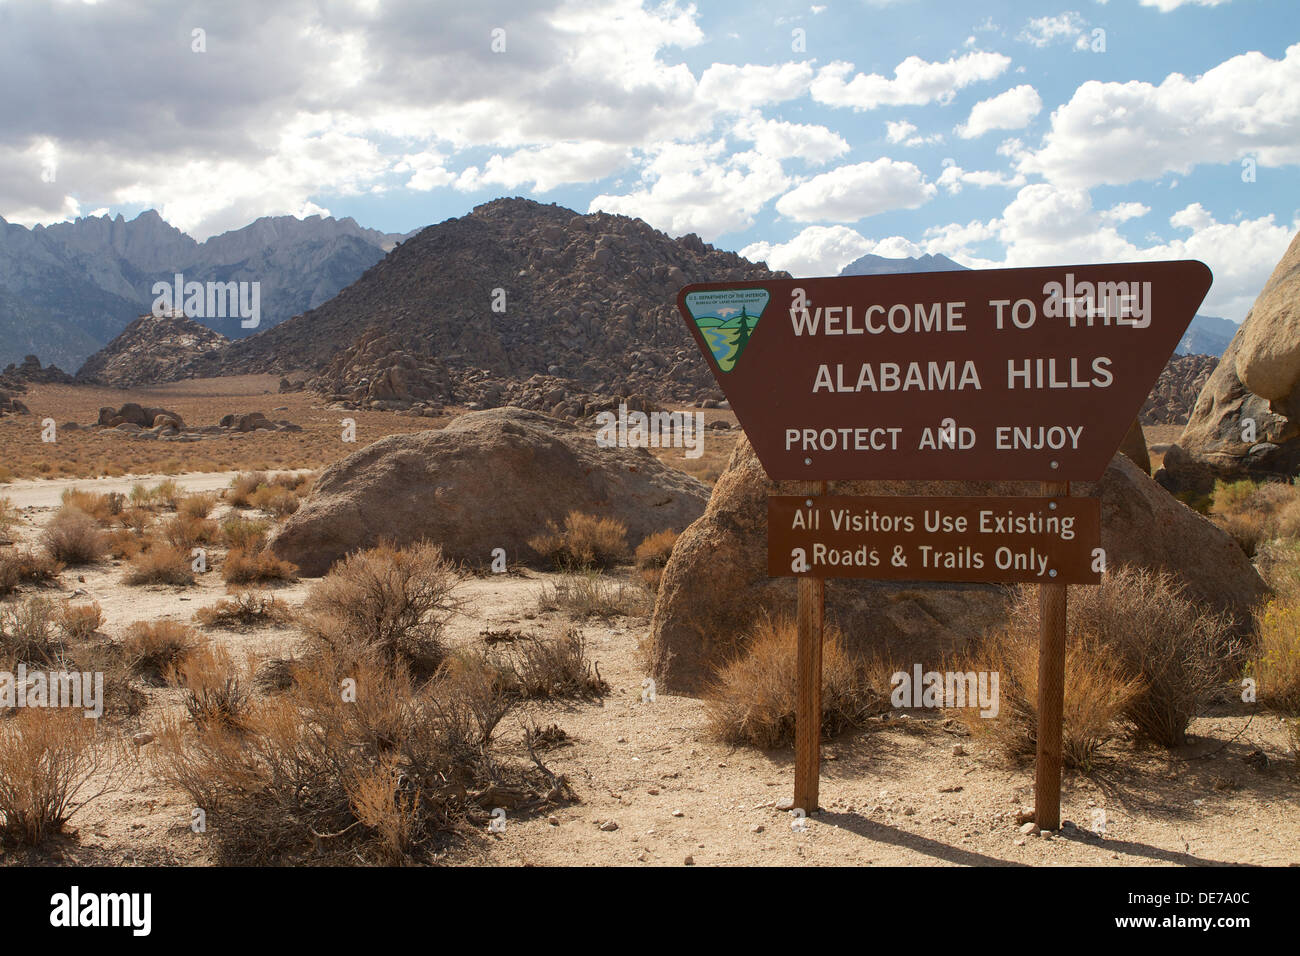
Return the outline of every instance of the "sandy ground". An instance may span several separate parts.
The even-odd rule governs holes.
[[[570,741],[543,754],[550,769],[568,775],[579,802],[528,815],[508,815],[504,833],[485,833],[455,856],[459,862],[492,865],[1117,865],[1300,864],[1300,776],[1275,717],[1242,709],[1202,716],[1191,727],[1193,742],[1175,754],[1123,741],[1109,745],[1093,774],[1066,774],[1062,818],[1078,825],[1050,839],[1021,835],[1016,815],[1033,802],[1033,766],[1011,766],[975,743],[939,712],[902,712],[825,742],[820,812],[801,825],[774,806],[792,791],[793,753],[729,747],[709,738],[702,701],[658,692],[650,700],[640,647],[650,634],[647,616],[578,622],[611,692],[602,701],[531,704],[508,716],[500,732],[504,752],[519,754],[523,721],[560,725]],[[73,820],[73,833],[25,862],[200,865],[211,861],[205,837],[190,833],[187,798],[154,780],[146,759],[125,787],[86,807]],[[63,573],[61,596],[100,602],[108,619],[101,631],[115,637],[136,620],[190,620],[195,610],[226,595],[218,575],[209,572],[194,588],[123,586],[121,565],[109,563]],[[553,575],[525,572],[471,579],[465,587],[472,606],[448,630],[453,643],[479,643],[484,628],[554,635],[575,624],[562,613],[538,610],[538,593]],[[18,482],[3,491],[26,509],[19,540],[33,542],[68,482]],[[289,655],[301,639],[291,628],[206,632],[240,654]],[[119,732],[147,729],[172,706],[165,690],[150,691],[159,701]],[[193,490],[225,487],[229,474],[187,475],[181,482]],[[274,590],[292,606],[302,602],[311,580]],[[122,481],[71,482],[106,490]],[[1104,838],[1091,833],[1104,810]]]
[[[187,473],[171,476],[145,475],[125,475],[120,477],[36,479],[18,480],[0,486],[0,497],[8,498],[14,507],[21,509],[34,508],[58,508],[62,494],[68,489],[78,489],[101,494],[114,492],[129,494],[135,484],[153,485],[169,477],[190,493],[217,490],[227,488],[238,472]]]

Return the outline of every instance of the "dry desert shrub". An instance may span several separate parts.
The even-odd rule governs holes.
[[[1282,534],[1292,534],[1300,525],[1300,489],[1288,482],[1268,482],[1258,483],[1248,480],[1229,482],[1218,480],[1213,493],[1213,504],[1210,510],[1212,520],[1230,534],[1250,557],[1254,557],[1262,544]]]
[[[160,490],[161,486],[150,487],[142,483],[134,483],[128,497],[131,507],[144,510],[152,510],[162,506]]]
[[[148,509],[132,507],[123,510],[117,518],[123,529],[131,531],[137,534],[142,534],[146,531],[153,520],[153,515]]]
[[[350,555],[335,564],[328,574],[309,591],[300,617],[307,633],[347,660],[377,660],[389,666],[401,663],[418,676],[428,676],[442,663],[446,652],[440,637],[447,621],[466,604],[457,592],[467,575],[443,555],[441,547],[423,541],[403,549],[386,544]]]
[[[745,649],[721,665],[703,693],[707,723],[711,733],[723,742],[751,745],[765,750],[793,743],[797,693],[797,625],[792,617],[762,614],[748,632]],[[834,734],[888,708],[888,697],[867,684],[864,668],[847,653],[839,630],[828,624],[823,636],[822,734]]]
[[[229,599],[223,599],[211,606],[199,609],[195,614],[195,619],[205,627],[244,627],[262,625],[284,624],[293,620],[293,614],[287,605],[271,594],[259,594],[252,591],[243,591]]]
[[[7,595],[20,586],[26,584],[44,584],[55,583],[64,565],[56,559],[42,552],[36,552],[30,549],[7,549],[0,552],[0,597]]]
[[[78,509],[65,504],[49,523],[42,534],[42,544],[51,557],[67,565],[75,566],[93,563],[101,559],[109,549],[109,538],[94,518]]]
[[[242,548],[235,548],[228,553],[222,565],[222,576],[227,584],[234,585],[280,581],[285,582],[296,582],[298,569],[296,565],[277,557],[265,548],[254,551],[249,551]]]
[[[64,647],[56,638],[59,609],[57,603],[49,598],[35,596],[12,604],[0,605],[0,659],[40,666],[60,666],[65,656]]]
[[[255,519],[249,519],[239,515],[231,515],[222,521],[220,525],[221,541],[231,550],[240,549],[250,553],[260,551],[264,545],[269,527],[267,522]]]
[[[172,511],[177,511],[186,494],[174,479],[166,479],[150,490],[151,499],[156,505],[160,505]]]
[[[648,590],[657,593],[663,572],[678,537],[679,533],[671,529],[666,529],[646,537],[635,550],[634,558],[639,577]]]
[[[1241,672],[1243,649],[1224,615],[1212,613],[1189,597],[1183,585],[1168,571],[1123,567],[1106,572],[1099,586],[1071,588],[1069,611],[1070,628],[1095,636],[1130,678],[1140,680],[1143,688],[1125,712],[1140,734],[1157,743],[1171,747],[1183,744],[1188,723],[1225,680]]]
[[[200,544],[211,544],[218,539],[219,529],[216,522],[206,518],[178,513],[162,522],[157,532],[173,547],[187,553]]]
[[[218,501],[218,494],[211,492],[190,494],[181,499],[177,508],[178,516],[193,519],[207,519]]]
[[[86,604],[73,604],[69,602],[64,604],[58,614],[58,625],[65,639],[76,641],[84,641],[96,633],[103,624],[105,620],[101,605],[97,602]]]
[[[154,622],[137,621],[127,629],[121,648],[122,656],[128,663],[133,673],[155,684],[163,684],[167,676],[198,645],[198,637],[192,628],[175,621],[162,620]]]
[[[603,696],[609,690],[609,684],[600,677],[598,667],[588,657],[585,638],[577,628],[569,628],[562,636],[548,638],[528,638],[512,642],[504,653],[502,671],[508,693],[529,699],[583,698]]]
[[[961,673],[982,671],[998,674],[998,710],[996,716],[982,716],[979,707],[956,708],[955,713],[974,737],[1014,760],[1034,757],[1037,746],[1039,641],[1037,588],[1029,587],[1019,589],[1006,629],[985,637],[949,668]],[[1129,676],[1095,636],[1079,630],[1071,619],[1067,636],[1062,741],[1064,765],[1076,769],[1090,770],[1098,750],[1117,734],[1119,720],[1141,691],[1141,681]]]
[[[646,593],[642,589],[606,579],[600,572],[590,571],[565,575],[563,579],[552,584],[545,584],[539,589],[537,601],[539,610],[546,611],[560,610],[577,619],[595,617],[608,618],[618,616],[646,614],[650,609]]]
[[[169,544],[159,543],[135,555],[129,562],[129,569],[125,578],[127,584],[135,586],[151,584],[165,584],[181,586],[193,585],[195,578],[189,553]]]
[[[568,513],[562,529],[550,521],[546,532],[529,539],[528,544],[542,558],[551,562],[557,570],[565,571],[609,567],[627,555],[626,526],[617,520],[586,514],[575,510]]]
[[[164,779],[184,790],[195,804],[209,809],[208,832],[221,863],[363,862],[392,864],[436,861],[457,835],[467,835],[466,822],[485,823],[492,807],[507,807],[521,812],[569,797],[567,783],[537,762],[529,768],[492,753],[496,731],[510,705],[493,676],[464,661],[452,661],[431,680],[416,683],[402,664],[338,657],[326,648],[319,666],[295,668],[294,681],[285,692],[250,705],[239,733],[213,721],[197,728],[172,720],[161,728],[153,755]],[[340,694],[340,674],[346,675],[354,691]]]
[[[18,511],[12,504],[11,500],[6,497],[0,497],[0,544],[8,544],[12,543],[11,535],[15,526],[19,523]]]
[[[238,508],[244,508],[251,507],[251,497],[257,489],[268,482],[268,475],[264,472],[251,472],[238,474],[232,481],[227,496],[231,505]]]
[[[208,642],[191,649],[172,662],[166,672],[167,682],[182,689],[184,693],[183,702],[190,719],[199,730],[216,724],[230,731],[243,731],[250,705],[249,682],[242,674],[226,647]]]
[[[249,505],[258,510],[270,513],[279,518],[285,518],[294,513],[298,510],[300,503],[298,495],[294,492],[281,486],[272,484],[261,486],[248,496]]]
[[[1246,676],[1256,680],[1259,701],[1284,713],[1300,717],[1300,601],[1293,592],[1275,598],[1256,614],[1256,629],[1258,637],[1258,650],[1246,669]]]
[[[154,543],[150,540],[126,528],[118,528],[107,533],[107,552],[110,557],[119,560],[130,560]]]
[[[118,788],[131,760],[119,737],[112,737],[99,731],[99,721],[85,718],[80,710],[65,708],[22,708],[8,720],[0,721],[0,815],[3,819],[3,832],[7,842],[36,845],[60,831],[73,814],[104,794]]]
[[[124,504],[124,497],[116,493],[98,493],[75,489],[67,489],[61,494],[62,511],[74,509],[105,525],[122,512]]]

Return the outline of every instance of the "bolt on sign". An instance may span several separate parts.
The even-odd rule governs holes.
[[[1099,479],[1211,285],[1210,269],[1196,260],[1016,269],[693,284],[678,292],[679,309],[768,475],[776,480],[933,479],[1068,481]]]
[[[960,582],[1100,584],[1100,503],[1096,498],[837,496],[772,496],[768,497],[769,576],[862,577],[885,580],[918,580]]]

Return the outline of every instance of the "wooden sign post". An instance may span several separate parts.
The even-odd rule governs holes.
[[[1040,629],[1038,691],[1038,724],[1035,789],[1035,823],[1043,830],[1057,830],[1060,823],[1060,791],[1062,771],[1064,688],[1064,666],[1066,649],[1067,587],[1066,583],[1040,583],[1039,588],[1039,607]],[[1045,496],[1057,495],[1068,498],[1069,483],[1044,482],[1042,491]]]
[[[818,809],[820,769],[820,736],[822,721],[822,658],[824,623],[825,578],[806,576],[797,581],[797,680],[795,730],[795,772],[794,807],[811,814]],[[808,495],[821,496],[826,492],[826,482],[810,482],[808,486]]]
[[[1036,777],[1036,822],[1045,830],[1059,827],[1067,585],[1099,582],[1100,522],[1097,501],[1070,498],[1069,481],[1098,481],[1210,287],[1210,270],[1197,260],[694,284],[679,291],[678,308],[770,479],[795,482],[802,495],[769,497],[769,574],[797,577],[797,668],[795,808],[815,813],[819,796],[822,645],[826,578],[1037,583],[1040,590],[1039,716]],[[1038,482],[1043,497],[931,498],[826,496],[828,481],[905,479]]]

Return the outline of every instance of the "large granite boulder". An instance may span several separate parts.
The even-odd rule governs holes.
[[[1212,489],[1216,478],[1231,480],[1242,478],[1290,478],[1300,469],[1300,233],[1284,255],[1201,392],[1178,442],[1167,455],[1156,479],[1171,491],[1203,494]]]
[[[769,481],[747,439],[741,438],[714,490],[705,513],[680,536],[664,571],[652,626],[654,669],[667,690],[698,693],[718,663],[740,648],[747,627],[760,612],[792,612],[795,605],[795,579],[767,577],[766,497],[773,493],[804,493],[802,486]],[[1248,627],[1252,607],[1266,595],[1266,587],[1242,551],[1221,529],[1170,496],[1125,456],[1116,454],[1100,483],[1073,483],[1071,494],[1100,497],[1102,504],[1102,544],[1111,567],[1128,563],[1175,572],[1197,599],[1231,614],[1238,629]],[[1005,620],[1007,589],[996,585],[963,585],[832,579],[826,585],[827,616],[838,623],[852,649],[883,656],[898,665],[938,665],[943,657]],[[867,495],[1037,495],[1038,485],[1022,482],[879,482],[830,482],[827,493]]]
[[[614,518],[627,525],[629,545],[635,547],[645,536],[666,529],[682,530],[703,512],[710,492],[705,484],[660,462],[643,448],[599,448],[594,431],[516,407],[465,414],[442,429],[388,436],[354,453],[323,471],[305,504],[284,525],[269,545],[275,554],[298,565],[308,575],[324,574],[343,555],[389,540],[401,545],[425,538],[442,545],[447,555],[479,567],[490,563],[494,548],[504,548],[510,563],[537,560],[526,542],[553,521],[560,524],[571,509]]]

